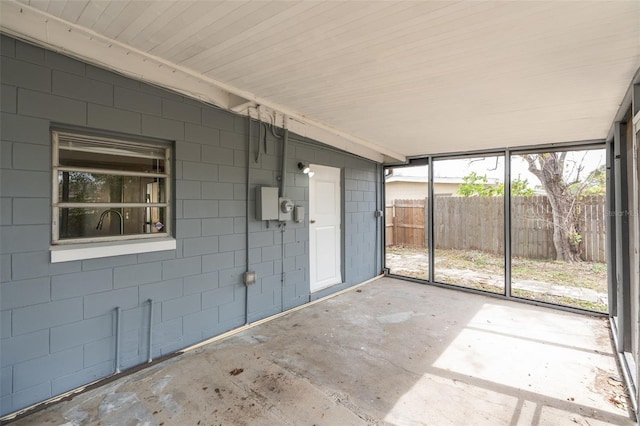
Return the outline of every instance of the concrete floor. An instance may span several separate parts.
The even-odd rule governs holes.
[[[612,352],[606,320],[391,279],[384,278],[150,367],[16,421],[14,425],[54,424],[79,425],[337,425],[393,424],[398,425],[631,425],[630,413],[610,402],[620,376]]]

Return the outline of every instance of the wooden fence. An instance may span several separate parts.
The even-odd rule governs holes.
[[[499,254],[504,253],[504,220],[503,197],[470,197],[436,196],[434,206],[434,240],[437,248],[473,249]],[[529,258],[550,259],[556,258],[553,242],[552,209],[546,196],[535,196],[531,197],[513,197],[511,226],[512,256]],[[387,246],[397,245],[415,247],[427,247],[425,198],[419,200],[394,200],[392,204],[386,206],[385,233]],[[579,226],[582,237],[582,246],[583,258],[588,261],[606,262],[605,201],[604,196],[588,196],[579,201],[576,207],[579,218]]]

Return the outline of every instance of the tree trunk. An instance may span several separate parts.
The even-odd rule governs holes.
[[[570,192],[569,187],[564,179],[564,164],[566,152],[559,153],[548,153],[524,156],[529,165],[529,171],[539,178],[545,189],[552,209],[553,227],[553,240],[556,251],[556,260],[573,262],[581,260],[581,237],[575,212],[576,196]]]
[[[580,236],[575,215],[575,197],[568,193],[558,192],[559,188],[547,188],[547,195],[552,208],[553,226],[553,240],[556,251],[556,260],[568,261],[572,262],[581,260]]]

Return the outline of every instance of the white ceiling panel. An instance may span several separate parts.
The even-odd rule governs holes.
[[[84,38],[103,45],[113,41],[125,55],[114,55],[109,64],[113,69],[153,81],[155,76],[135,71],[135,62],[119,63],[129,50],[138,57],[178,71],[170,87],[229,108],[242,103],[220,94],[228,93],[287,115],[322,130],[331,144],[339,139],[362,155],[374,150],[388,160],[424,154],[551,143],[605,138],[627,87],[640,66],[640,1],[599,2],[595,1],[448,2],[338,1],[124,1],[90,0],[56,1],[20,0],[31,16],[28,25],[46,18],[47,25],[67,25]],[[1,20],[4,31],[47,45],[67,43],[62,49],[77,45],[75,40],[53,42],[39,32],[6,19]],[[83,52],[75,54],[89,61],[99,61]]]

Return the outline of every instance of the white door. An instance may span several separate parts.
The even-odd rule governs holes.
[[[310,259],[310,291],[314,292],[338,283],[342,283],[341,270],[341,173],[339,168],[315,165],[310,165],[311,169],[315,174],[309,178],[309,205]]]

